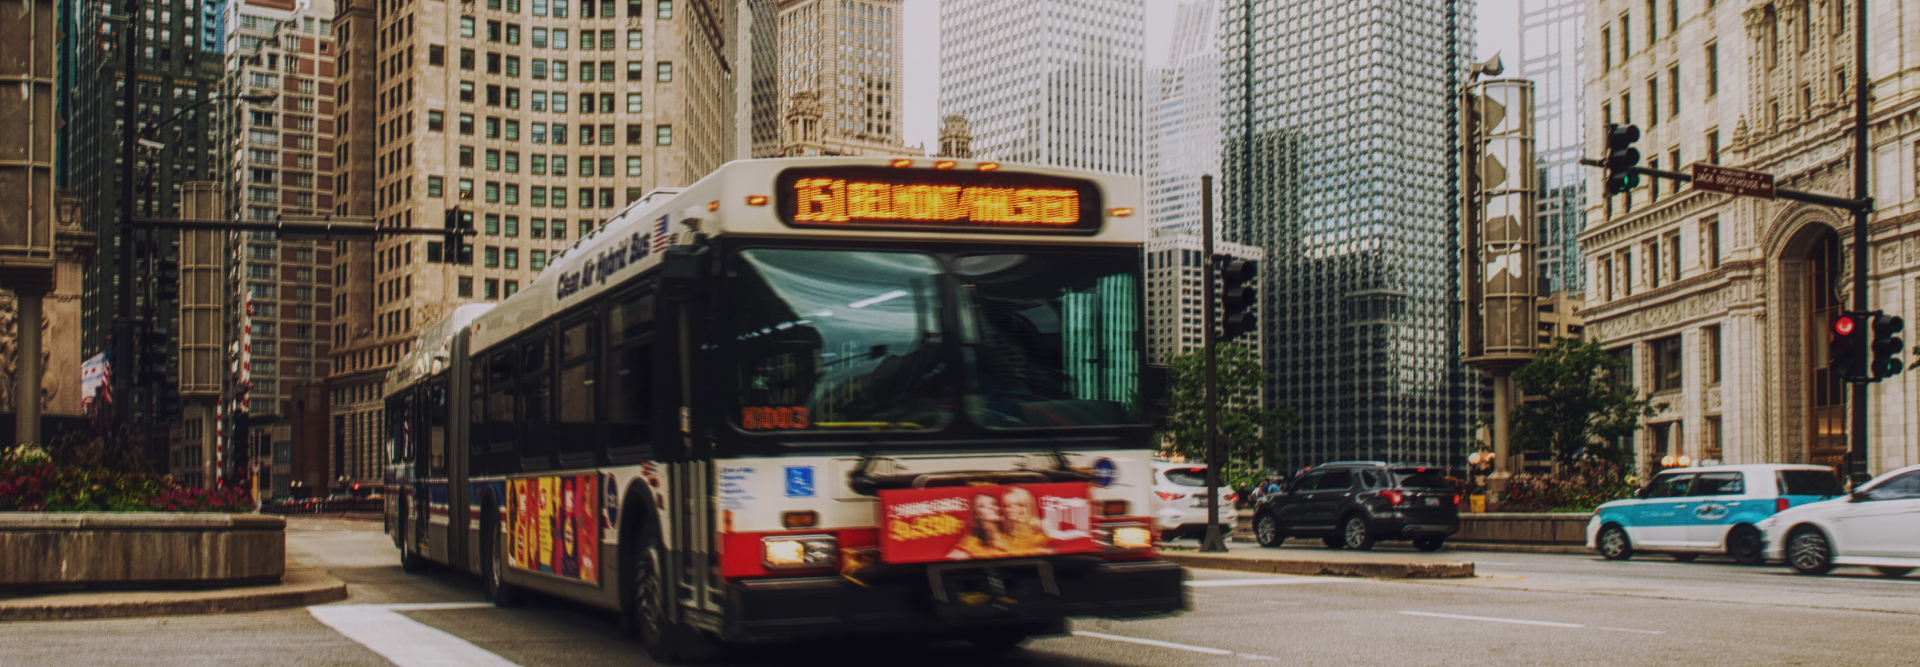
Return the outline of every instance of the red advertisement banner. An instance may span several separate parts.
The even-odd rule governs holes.
[[[881,560],[888,563],[906,563],[1023,557],[1093,551],[1098,548],[1092,537],[1088,489],[1085,483],[949,487],[879,491],[881,514]]]
[[[511,544],[507,553],[509,566],[590,583],[599,583],[598,547],[600,542],[600,518],[599,475],[585,475],[509,480],[512,512]]]

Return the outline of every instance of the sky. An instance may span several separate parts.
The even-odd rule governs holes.
[[[931,154],[938,146],[939,34],[939,0],[902,0],[904,79],[902,83],[905,120],[904,139],[909,146],[920,144]],[[1520,0],[1478,0],[1477,60],[1484,60],[1498,51],[1510,72],[1517,71]],[[1146,68],[1151,69],[1164,63],[1179,0],[1146,0]]]

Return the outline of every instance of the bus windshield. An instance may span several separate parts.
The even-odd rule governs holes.
[[[952,415],[951,386],[940,352],[939,260],[930,255],[910,253],[761,248],[742,251],[732,269],[734,308],[731,331],[737,348],[738,423],[747,430],[934,429],[944,426]]]
[[[1141,424],[1138,262],[1127,253],[1066,252],[941,255],[922,253],[753,247],[740,252],[731,267],[731,326],[739,425],[747,431],[844,430],[936,430],[950,423],[959,404],[973,423],[995,429],[1128,425]],[[949,337],[940,324],[957,316],[960,332]]]
[[[989,428],[1023,428],[1136,424],[1141,422],[1139,320],[1135,262],[1123,255],[1087,253],[973,254],[955,259],[953,269],[963,289],[962,337],[969,374],[967,408],[970,419]]]

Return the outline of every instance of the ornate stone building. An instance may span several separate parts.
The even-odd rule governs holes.
[[[1850,215],[1832,208],[1700,192],[1649,179],[1629,195],[1601,194],[1601,170],[1588,171],[1587,229],[1578,237],[1589,280],[1583,316],[1592,335],[1631,363],[1631,382],[1666,406],[1635,439],[1638,462],[1647,470],[1668,454],[1729,463],[1804,462],[1838,465],[1847,454],[1847,393],[1826,368],[1829,319],[1851,301]],[[1681,169],[1697,160],[1774,173],[1779,187],[1842,196],[1852,196],[1853,5],[1839,0],[1698,3],[1669,0],[1606,0],[1588,5],[1587,155],[1602,152],[1600,125],[1626,121],[1642,128],[1641,150],[1648,166]],[[1912,319],[1920,281],[1920,204],[1914,201],[1916,163],[1920,156],[1920,84],[1893,59],[1914,27],[1907,12],[1876,8],[1870,71],[1876,91],[1871,116],[1872,217],[1871,307]],[[1920,461],[1912,401],[1916,373],[1871,386],[1870,470],[1875,473]]]

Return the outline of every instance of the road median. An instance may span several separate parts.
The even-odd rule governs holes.
[[[1470,578],[1475,576],[1473,562],[1400,557],[1359,552],[1291,550],[1287,549],[1236,549],[1225,553],[1203,553],[1185,550],[1169,550],[1161,552],[1162,558],[1189,568],[1211,569],[1274,574],[1406,579]]]
[[[199,590],[120,591],[81,591],[0,597],[0,622],[100,619],[199,614],[234,613],[313,605],[345,599],[348,593],[343,581],[317,569],[290,564],[278,584]]]

